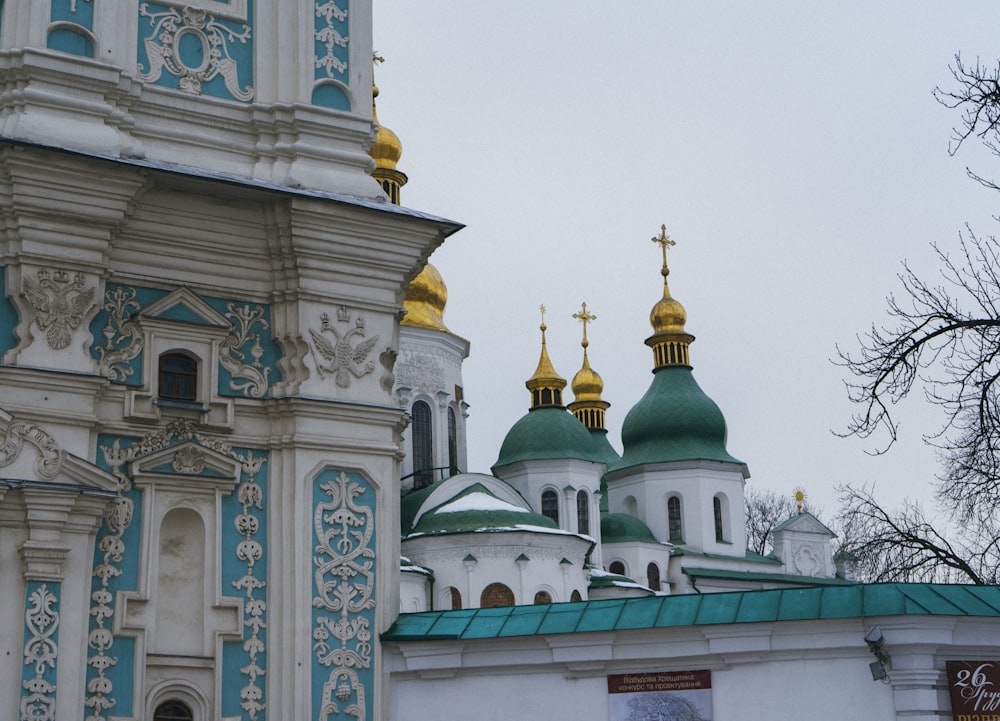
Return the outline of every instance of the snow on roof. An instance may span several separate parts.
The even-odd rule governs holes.
[[[434,513],[448,513],[470,511],[502,511],[526,513],[531,513],[528,509],[509,503],[487,493],[476,491],[462,496],[436,509]]]

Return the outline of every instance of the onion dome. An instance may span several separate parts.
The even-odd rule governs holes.
[[[380,184],[392,203],[398,205],[400,201],[400,189],[408,180],[407,176],[396,168],[397,164],[402,154],[402,145],[397,135],[390,129],[380,124],[376,113],[375,100],[379,93],[378,87],[373,85],[373,99],[372,118],[377,128],[376,140],[369,150],[369,154],[375,162],[375,169],[371,174]]]
[[[635,542],[658,543],[651,530],[639,519],[625,513],[610,513],[601,517],[601,539],[604,544],[620,542]]]
[[[421,515],[409,536],[431,534],[464,533],[480,531],[505,531],[557,529],[557,525],[552,519],[499,498],[483,485],[478,483],[469,486],[453,497]]]
[[[668,365],[690,365],[689,356],[689,345],[694,341],[694,337],[685,331],[687,315],[682,304],[671,296],[667,280],[670,271],[667,263],[666,248],[677,244],[666,235],[665,225],[661,225],[661,235],[651,239],[662,247],[663,261],[661,272],[663,279],[663,296],[654,306],[649,315],[654,334],[644,342],[654,350],[655,367],[660,367]]]
[[[401,325],[426,328],[450,333],[443,320],[448,297],[447,287],[439,271],[429,262],[424,268],[410,283],[403,304],[406,313],[401,321]]]
[[[532,396],[532,405],[527,414],[517,421],[507,434],[502,444],[497,462],[493,466],[493,470],[519,461],[558,459],[575,459],[601,463],[605,462],[598,453],[590,432],[570,413],[561,404],[561,392],[566,384],[553,367],[546,350],[545,339],[546,324],[540,326],[542,333],[542,347],[539,362],[534,374],[525,384]]]
[[[666,246],[675,244],[665,234],[665,226],[661,226],[661,236],[652,239],[663,248],[664,295],[650,314],[655,334],[645,342],[654,349],[655,368],[653,381],[644,395],[626,416],[622,429],[623,455],[609,470],[618,470],[644,464],[697,460],[706,460],[743,464],[726,451],[727,428],[723,414],[714,401],[705,394],[694,378],[689,361],[688,348],[694,337],[684,332],[685,312],[680,304],[671,297],[667,285]]]
[[[580,320],[583,326],[583,334],[581,344],[583,351],[583,364],[581,370],[574,376],[571,386],[575,399],[568,407],[571,412],[590,430],[605,429],[605,413],[610,404],[602,399],[601,395],[604,385],[600,375],[590,367],[587,351],[589,344],[587,337],[587,324],[596,320],[596,316],[587,311],[586,303],[583,303],[581,311],[573,315],[574,318]]]

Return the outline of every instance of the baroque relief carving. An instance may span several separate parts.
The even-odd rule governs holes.
[[[148,18],[151,29],[143,41],[149,61],[149,72],[145,73],[138,67],[138,76],[142,81],[155,82],[160,78],[164,69],[170,74],[179,78],[179,87],[184,92],[200,96],[202,83],[206,83],[221,75],[230,94],[239,101],[250,101],[254,96],[253,86],[240,89],[237,62],[230,56],[229,44],[237,41],[244,44],[251,38],[251,27],[243,23],[241,32],[237,32],[219,21],[203,9],[187,7],[180,13],[172,8],[159,13],[150,11],[147,2],[139,6],[139,15]],[[202,61],[198,67],[187,66],[181,57],[180,42],[188,34],[201,43]]]
[[[328,314],[324,312],[321,316],[321,329],[320,334],[310,328],[309,331],[313,341],[312,348],[314,358],[321,377],[333,375],[337,386],[343,388],[350,387],[351,377],[361,378],[375,370],[375,362],[367,359],[379,339],[377,335],[352,346],[351,340],[355,335],[365,339],[365,320],[361,317],[356,318],[355,325],[342,334],[332,325]],[[342,305],[338,311],[338,321],[349,325],[351,318],[350,311]],[[333,334],[334,343],[329,342],[321,333]],[[329,361],[325,366],[322,359]]]
[[[413,389],[428,391],[437,391],[443,386],[443,373],[440,362],[430,355],[408,353],[396,364],[395,373],[397,383]]]
[[[177,443],[195,440],[205,447],[236,459],[241,465],[241,480],[236,493],[243,510],[235,520],[236,530],[242,537],[234,556],[246,565],[246,573],[231,584],[245,594],[243,624],[251,633],[241,644],[250,661],[239,669],[246,682],[240,691],[241,706],[253,721],[266,709],[260,677],[265,674],[264,662],[266,647],[263,637],[266,621],[265,580],[257,575],[255,565],[264,555],[263,545],[256,538],[262,526],[259,512],[263,512],[264,495],[262,487],[255,479],[266,459],[255,456],[251,450],[242,455],[218,438],[197,433],[193,423],[186,421],[174,421],[138,440],[130,448],[122,448],[119,439],[100,447],[105,461],[117,479],[119,495],[106,514],[106,529],[98,541],[98,550],[103,554],[102,561],[94,567],[93,576],[98,579],[98,588],[91,594],[92,605],[90,611],[92,622],[88,643],[90,650],[87,663],[95,672],[88,682],[85,703],[90,712],[84,721],[108,721],[107,713],[116,706],[112,681],[105,672],[118,663],[118,657],[111,654],[115,639],[110,626],[114,611],[114,595],[109,588],[111,580],[122,575],[122,563],[126,550],[123,535],[131,523],[134,512],[134,502],[124,494],[132,489],[132,482],[124,469],[129,462]],[[182,449],[175,455],[172,465],[178,471],[194,472],[204,458],[196,449],[188,448],[182,457]]]
[[[251,308],[248,304],[239,307],[229,302],[225,316],[232,324],[232,330],[222,344],[219,359],[221,364],[232,376],[229,385],[231,390],[243,393],[246,397],[261,398],[267,393],[270,368],[264,367],[261,361],[265,351],[260,342],[260,334],[253,332],[256,325],[262,332],[269,328],[262,305]],[[252,360],[247,364],[247,354]]]
[[[318,26],[315,32],[315,40],[326,48],[326,53],[322,57],[318,56],[315,59],[315,67],[324,69],[328,77],[333,78],[335,72],[342,74],[347,71],[347,64],[335,56],[334,47],[346,48],[350,39],[342,35],[335,27],[335,21],[343,22],[347,20],[348,12],[331,0],[325,2],[315,2],[315,9],[316,16],[324,20],[326,26]]]
[[[361,484],[352,481],[342,471],[335,481],[323,482],[320,487],[330,500],[317,504],[314,513],[314,526],[317,543],[314,552],[316,594],[312,606],[328,611],[332,616],[319,616],[313,632],[314,649],[318,663],[332,669],[323,689],[319,720],[326,721],[336,715],[349,715],[360,721],[366,719],[364,687],[356,670],[370,668],[372,657],[371,634],[368,616],[361,613],[374,608],[374,551],[371,546],[374,529],[374,517],[371,507],[357,505],[355,501],[365,490]]]
[[[92,307],[95,289],[85,287],[85,279],[83,273],[76,273],[71,281],[66,271],[58,270],[39,269],[37,273],[37,282],[29,276],[24,278],[24,295],[35,314],[35,320],[40,330],[44,331],[47,342],[52,349],[61,350],[70,345],[73,331],[78,328],[88,310]]]
[[[14,462],[21,452],[25,440],[36,447],[40,454],[34,465],[35,471],[42,477],[48,479],[56,478],[63,463],[63,453],[54,438],[46,431],[37,425],[25,422],[15,422],[9,426],[5,437],[0,445],[0,467],[6,466]]]
[[[102,332],[105,339],[105,345],[95,347],[99,360],[101,374],[114,381],[123,382],[134,373],[129,365],[143,349],[144,341],[141,329],[135,317],[141,305],[135,300],[136,288],[117,287],[106,291],[104,308],[108,313],[108,320]]]
[[[24,681],[22,685],[27,693],[22,695],[20,706],[20,721],[55,721],[55,685],[46,680],[44,676],[46,669],[55,669],[57,654],[57,646],[54,636],[60,622],[59,613],[53,608],[57,603],[57,598],[48,588],[47,584],[42,584],[29,597],[30,606],[25,613],[25,623],[28,636],[24,648],[24,664],[28,666],[34,665],[34,677]]]

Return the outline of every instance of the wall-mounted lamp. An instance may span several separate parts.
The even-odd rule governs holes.
[[[869,664],[870,672],[874,681],[881,681],[887,684],[891,681],[885,666],[890,663],[890,657],[888,653],[884,648],[884,638],[878,624],[871,627],[865,636],[864,639],[870,651],[878,659]]]

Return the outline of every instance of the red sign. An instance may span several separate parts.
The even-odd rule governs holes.
[[[946,667],[954,721],[1000,721],[1000,661],[946,661]]]

